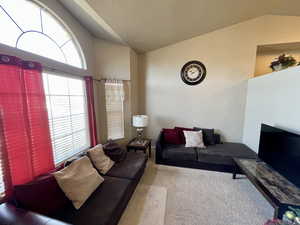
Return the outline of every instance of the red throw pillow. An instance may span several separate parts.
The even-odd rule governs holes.
[[[65,207],[70,202],[58,185],[54,176],[50,173],[40,176],[33,181],[23,185],[18,185],[14,187],[14,195],[17,202],[22,207],[31,211],[46,215],[50,215]]]
[[[194,129],[190,128],[178,127],[173,128],[178,131],[180,138],[180,140],[181,144],[185,144],[186,143],[184,133],[183,131],[194,131]]]
[[[178,132],[178,130],[174,129],[163,129],[163,135],[165,143],[172,144],[181,144],[181,141],[180,136]]]

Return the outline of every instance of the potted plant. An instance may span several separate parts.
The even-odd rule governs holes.
[[[277,71],[288,68],[289,67],[293,66],[297,63],[294,57],[290,55],[283,54],[281,55],[273,61],[271,63],[270,67],[273,71]]]

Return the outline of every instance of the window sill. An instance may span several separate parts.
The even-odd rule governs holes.
[[[115,141],[120,141],[125,139],[125,137],[122,137],[118,138],[112,139],[114,138],[108,138],[107,142],[108,141],[110,140]]]

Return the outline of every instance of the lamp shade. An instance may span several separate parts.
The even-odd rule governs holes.
[[[148,116],[146,115],[134,115],[133,118],[133,127],[147,127],[148,125]]]

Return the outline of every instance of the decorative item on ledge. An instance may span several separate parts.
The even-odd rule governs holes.
[[[300,209],[289,206],[288,208],[289,210],[288,212],[287,210],[283,216],[282,220],[288,224],[299,225],[300,225]]]
[[[270,67],[273,71],[279,71],[295,65],[297,63],[294,57],[290,55],[283,54],[281,55],[273,61],[271,62]]]
[[[268,220],[264,225],[300,225],[300,209],[298,209],[290,206],[287,208],[291,211],[286,211],[284,215],[283,216],[282,220],[276,219],[272,220]]]
[[[278,219],[273,219],[275,220],[269,220],[263,225],[289,225],[285,223]]]
[[[133,127],[136,127],[137,129],[137,135],[138,133],[137,140],[140,142],[144,141],[142,140],[143,132],[144,128],[148,126],[148,116],[146,115],[134,115],[133,118]]]

